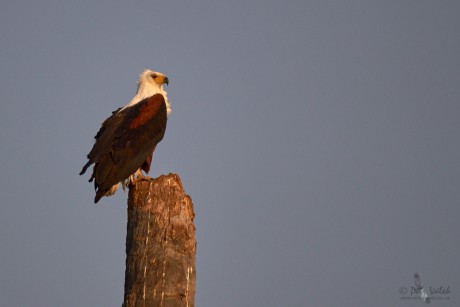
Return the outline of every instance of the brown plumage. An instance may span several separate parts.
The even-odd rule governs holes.
[[[104,196],[112,195],[118,187],[120,182],[129,184],[136,176],[141,176],[140,169],[147,173],[150,169],[153,153],[157,144],[164,138],[167,120],[167,103],[164,95],[160,92],[113,112],[111,116],[105,120],[95,138],[95,143],[88,156],[88,161],[83,168],[80,174],[81,176],[93,162],[94,166],[90,181],[94,181],[96,193],[94,201],[96,204]],[[164,83],[168,82],[166,77]],[[140,84],[143,75],[141,75]]]

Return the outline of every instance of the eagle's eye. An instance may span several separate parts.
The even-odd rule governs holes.
[[[154,79],[158,77],[157,76],[156,74],[152,74],[152,78]]]

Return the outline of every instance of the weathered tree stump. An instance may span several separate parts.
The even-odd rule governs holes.
[[[191,198],[185,194],[180,178],[177,174],[162,175],[156,179],[148,179],[140,180],[130,187],[128,202],[128,218],[126,244],[126,259],[124,307],[141,306],[160,306],[171,307],[182,306],[193,307],[195,292],[195,263],[196,247],[193,204]]]

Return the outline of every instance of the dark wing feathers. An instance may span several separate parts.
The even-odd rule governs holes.
[[[144,170],[148,171],[149,167],[143,167],[147,162],[150,167],[150,159],[156,144],[161,141],[165,133],[167,118],[166,106],[163,95],[158,94],[147,98],[133,106],[121,110],[119,109],[113,112],[111,116],[104,121],[99,131],[95,137],[96,141],[92,149],[88,155],[89,162],[84,166],[81,174],[83,174],[90,165],[95,163],[92,176],[95,180],[95,185],[96,189],[103,192],[108,190],[115,184],[127,178],[142,166]]]
[[[94,138],[96,140],[94,145],[92,149],[88,155],[88,159],[94,163],[100,160],[103,156],[111,151],[111,146],[115,139],[117,134],[117,130],[121,128],[123,120],[122,113],[118,113],[120,109],[115,110],[117,111],[112,112],[112,115],[104,121],[100,129]]]
[[[148,173],[149,172],[152,159],[153,153],[155,151],[156,145],[151,151],[151,152],[147,157],[143,164],[142,163],[141,169],[146,173]]]
[[[100,129],[97,133],[95,137],[95,143],[89,154],[87,155],[88,161],[85,165],[80,173],[80,175],[84,174],[89,166],[94,163],[98,162],[103,156],[109,153],[111,149],[111,145],[115,138],[115,130],[120,127],[123,119],[118,113],[121,108],[120,108],[112,112],[112,115],[103,122]],[[93,175],[90,179],[91,182],[95,174],[93,172]]]

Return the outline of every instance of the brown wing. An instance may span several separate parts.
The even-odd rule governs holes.
[[[105,120],[96,136],[96,142],[88,156],[89,161],[83,168],[81,173],[82,175],[93,162],[95,164],[90,181],[95,178],[95,188],[98,194],[104,195],[113,185],[127,178],[141,167],[145,170],[144,164],[146,163],[150,166],[151,156],[156,146],[162,139],[165,132],[167,119],[166,110],[166,106],[163,95],[158,94],[147,98],[133,106],[119,111],[120,109],[114,112],[111,117]]]
[[[94,138],[95,138],[95,143],[89,154],[87,155],[88,161],[84,166],[80,174],[81,175],[85,173],[88,167],[92,164],[97,162],[105,155],[111,151],[111,146],[114,141],[116,135],[116,131],[122,124],[123,120],[123,116],[117,112],[122,108],[120,108],[112,112],[112,115],[103,122],[100,129]],[[89,180],[92,181],[93,177]]]

